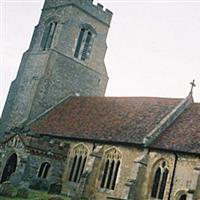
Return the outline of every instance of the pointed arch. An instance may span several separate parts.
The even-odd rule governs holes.
[[[185,190],[181,190],[177,192],[175,199],[178,200],[187,200],[187,191]]]
[[[167,164],[167,162],[163,160],[160,160],[155,166],[153,170],[154,170],[153,180],[152,180],[151,197],[154,198],[160,199],[162,200],[164,197],[166,187],[167,183],[168,176],[169,172]]]
[[[117,149],[113,147],[112,147],[105,152],[104,156],[104,160],[103,175],[101,180],[100,187],[103,188],[113,190],[115,189],[116,184],[119,172],[119,170],[121,162],[122,155],[120,151]]]
[[[77,41],[75,50],[74,57],[79,59],[83,61],[84,61],[89,58],[94,40],[94,37],[97,35],[95,30],[91,25],[87,24],[82,24],[80,30],[79,35]]]
[[[7,160],[3,171],[0,183],[2,183],[8,180],[9,180],[10,177],[16,170],[18,159],[17,154],[15,153],[13,153]]]
[[[88,155],[88,148],[83,144],[79,144],[73,148],[72,163],[70,172],[69,177],[69,181],[72,182],[79,183],[80,181],[80,179],[84,170],[86,162]]]
[[[41,178],[45,179],[47,176],[51,165],[47,162],[45,162],[41,164],[39,169],[37,177],[38,176],[40,178]]]
[[[110,148],[105,151],[105,155],[107,158],[111,158],[119,160],[121,160],[122,156],[122,154],[120,150],[114,147],[112,147]]]

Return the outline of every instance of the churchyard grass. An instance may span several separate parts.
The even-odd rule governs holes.
[[[29,196],[28,198],[14,197],[13,198],[9,197],[0,196],[0,200],[47,200],[53,195],[48,194],[47,192],[43,192],[39,191],[30,190]],[[62,196],[64,200],[70,200],[70,198]]]

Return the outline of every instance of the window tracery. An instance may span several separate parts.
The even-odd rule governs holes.
[[[91,54],[91,50],[94,38],[96,34],[95,30],[89,25],[83,25],[80,31],[76,46],[74,57],[75,57],[83,61],[84,61],[89,58],[90,54]]]
[[[121,154],[117,149],[113,148],[112,149],[106,152],[105,155],[104,169],[102,178],[100,186],[102,188],[113,190],[115,189],[117,178],[119,173],[119,169],[121,164],[121,158],[122,158]]]
[[[81,176],[84,170],[88,154],[88,151],[86,147],[82,144],[81,144],[77,146],[73,149],[73,161],[71,167],[69,178],[69,181],[72,182],[79,183]]]
[[[162,200],[164,196],[166,186],[167,182],[167,180],[169,172],[166,161],[161,161],[156,167],[156,169],[154,173],[154,177],[153,179],[152,186],[151,197],[156,199],[160,199]]]

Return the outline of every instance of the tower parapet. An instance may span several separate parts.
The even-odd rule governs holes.
[[[93,4],[93,0],[56,0],[47,0],[44,5],[43,10],[54,9],[58,8],[59,7],[69,6],[72,5],[77,7],[94,17],[102,22],[107,25],[110,25],[113,13],[109,10],[105,8],[104,7],[104,6],[99,3],[96,5]]]

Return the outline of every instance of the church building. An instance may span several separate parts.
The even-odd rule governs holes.
[[[15,186],[21,186],[39,190],[45,190],[51,193],[62,194],[77,200],[83,197],[90,200],[200,200],[200,104],[193,101],[193,81],[191,90],[185,98],[135,97],[104,97],[108,80],[108,76],[104,60],[107,48],[106,40],[112,17],[112,12],[100,4],[94,5],[92,0],[45,0],[40,19],[35,28],[29,48],[23,55],[16,79],[12,82],[5,106],[0,121],[1,140],[0,145],[0,183],[10,182]]]

